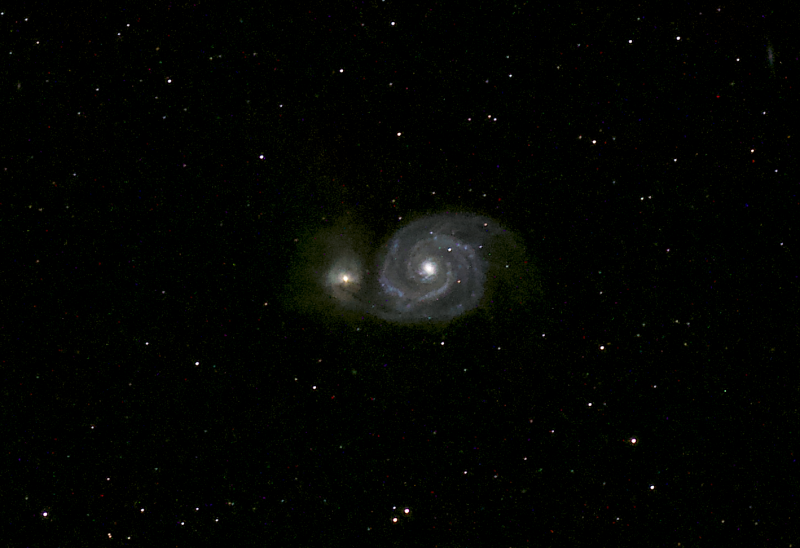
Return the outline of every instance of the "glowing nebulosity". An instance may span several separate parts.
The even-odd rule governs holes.
[[[303,292],[303,299],[313,304],[316,290],[321,296],[320,305],[344,312],[352,312],[394,322],[445,322],[481,306],[486,300],[487,289],[495,291],[497,283],[512,286],[516,279],[512,274],[519,271],[523,264],[522,251],[515,238],[493,221],[481,216],[463,213],[441,213],[420,218],[399,229],[381,244],[370,238],[352,222],[342,223],[315,235],[303,256],[317,288],[307,287]]]

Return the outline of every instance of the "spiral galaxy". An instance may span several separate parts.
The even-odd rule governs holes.
[[[522,247],[514,236],[494,221],[483,216],[465,213],[441,213],[422,217],[398,229],[384,241],[371,237],[354,223],[344,222],[316,234],[304,249],[302,263],[307,269],[307,276],[299,276],[311,281],[301,293],[303,302],[324,306],[335,311],[355,313],[393,322],[447,322],[469,311],[494,302],[486,293],[512,295],[528,283],[529,274]]]

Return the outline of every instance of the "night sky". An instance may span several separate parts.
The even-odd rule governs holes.
[[[41,1],[2,8],[0,227],[3,249],[0,343],[3,539],[8,546],[665,546],[799,546],[798,352],[800,292],[796,220],[800,214],[797,117],[800,58],[795,13],[749,4],[596,5],[576,2],[369,2],[82,2],[69,9]],[[455,213],[494,220],[515,239],[509,270],[490,271],[481,303],[443,322],[399,322],[362,304],[348,308],[324,287],[326,236],[348,226],[352,251],[369,257],[411,221]]]

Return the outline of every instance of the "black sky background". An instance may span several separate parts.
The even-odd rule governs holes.
[[[232,3],[87,4],[68,12],[40,2],[3,10],[3,126],[1,214],[5,316],[0,322],[6,539],[13,546],[193,545],[555,546],[650,546],[789,545],[796,540],[798,270],[793,229],[799,208],[796,133],[798,47],[793,14],[753,5],[620,6],[517,4],[304,3],[279,7]],[[407,218],[447,210],[470,211],[497,219],[524,241],[542,298],[487,307],[439,329],[300,312],[286,305],[301,240],[347,216],[355,217],[370,232],[386,238]]]

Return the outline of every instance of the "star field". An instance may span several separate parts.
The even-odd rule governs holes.
[[[214,544],[259,545],[561,546],[665,546],[744,545],[793,546],[799,482],[792,433],[798,417],[791,361],[797,336],[798,278],[794,221],[800,211],[794,126],[799,62],[791,14],[757,5],[602,8],[576,4],[416,5],[377,1],[302,5],[225,4],[91,5],[76,12],[49,5],[9,6],[0,12],[5,61],[0,223],[4,237],[4,319],[0,322],[8,543],[21,546]],[[414,239],[397,277],[386,275],[392,237],[416,221],[461,212],[494,221],[514,238],[501,248],[457,238],[456,229]],[[487,278],[468,298],[444,302],[477,272]],[[397,321],[419,298],[426,321]],[[484,271],[453,257],[473,253],[492,266]],[[446,321],[427,322],[440,309]]]

